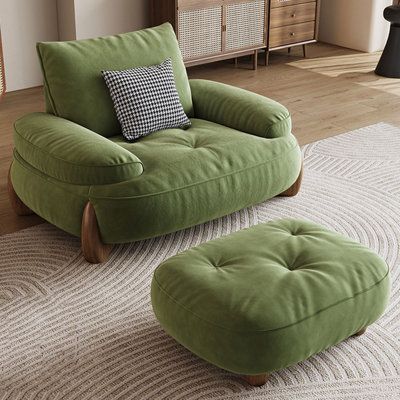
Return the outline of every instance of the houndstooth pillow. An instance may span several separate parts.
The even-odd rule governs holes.
[[[192,124],[183,110],[175,84],[171,59],[167,58],[162,64],[145,67],[138,67],[121,71],[101,71],[104,79],[109,89],[117,116],[122,128],[123,136],[128,140],[134,140],[159,130],[171,128],[186,128]]]

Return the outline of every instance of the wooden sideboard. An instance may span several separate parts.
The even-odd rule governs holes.
[[[305,45],[317,41],[319,8],[320,0],[150,0],[152,25],[157,25],[169,21],[174,27],[186,66],[195,65],[252,54],[253,58],[253,68],[257,67],[258,52],[263,48],[266,52],[266,64],[268,64],[269,51],[293,46],[302,45],[305,55]]]
[[[254,54],[254,64],[256,68],[258,50],[266,47],[266,34],[268,23],[268,0],[151,0],[151,7],[152,25],[157,25],[168,21],[174,26],[185,63],[188,66],[206,63],[250,54]]]

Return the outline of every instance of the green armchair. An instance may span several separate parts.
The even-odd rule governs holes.
[[[297,193],[301,181],[302,161],[300,149],[291,131],[291,118],[285,107],[271,100],[244,90],[205,80],[188,80],[175,35],[170,24],[136,32],[102,38],[68,42],[38,43],[38,52],[44,76],[47,112],[26,115],[15,123],[15,151],[9,175],[9,190],[11,201],[17,213],[23,215],[33,212],[62,229],[81,238],[83,254],[88,261],[95,263],[106,261],[113,244],[142,240],[189,227],[222,216],[281,194],[292,195]],[[160,63],[168,57],[172,59],[176,85],[184,109],[193,124],[188,130],[172,129],[157,132],[133,142],[124,141],[101,70],[120,69]]]

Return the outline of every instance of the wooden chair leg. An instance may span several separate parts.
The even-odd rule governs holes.
[[[356,337],[357,337],[362,335],[366,332],[367,328],[366,327],[357,332],[353,335],[351,336]]]
[[[243,375],[243,379],[248,383],[253,386],[262,386],[267,382],[269,375],[266,373],[264,374],[244,376]]]
[[[34,212],[23,203],[14,190],[11,178],[11,165],[8,174],[8,183],[7,181],[9,199],[11,204],[11,206],[16,214],[20,216],[26,216],[34,214]]]
[[[96,216],[94,208],[92,204],[88,202],[85,207],[82,219],[81,234],[81,244],[84,257],[88,262],[95,264],[104,262],[108,260],[111,251],[114,245],[106,244],[102,241]]]
[[[301,170],[297,179],[292,186],[278,196],[285,197],[291,197],[297,195],[300,189],[302,181],[303,173],[303,166],[302,164]]]

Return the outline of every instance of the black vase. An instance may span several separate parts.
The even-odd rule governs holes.
[[[375,73],[378,75],[393,78],[400,78],[400,6],[390,6],[384,9],[384,18],[390,22],[391,22],[389,37],[379,62],[376,68]]]

